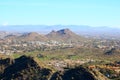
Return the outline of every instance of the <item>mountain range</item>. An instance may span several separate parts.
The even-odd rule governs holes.
[[[14,39],[15,41],[15,39],[19,40],[32,41],[44,41],[53,40],[58,41],[62,41],[66,42],[71,41],[75,42],[78,41],[85,39],[85,38],[79,35],[78,35],[69,29],[60,29],[62,30],[54,31],[54,30],[49,33],[45,35],[40,34],[36,32],[34,32],[24,33],[20,35],[12,34],[5,36],[5,39]]]
[[[85,31],[90,32],[96,32],[101,31],[105,32],[105,31],[109,32],[113,31],[114,33],[113,29],[114,30],[118,31],[116,32],[120,31],[120,28],[109,27],[105,26],[98,27],[94,27],[86,25],[9,25],[5,26],[0,26],[0,31],[8,31],[12,32],[10,31],[17,32],[40,32],[47,33],[52,30],[58,30],[68,28],[75,32],[79,33],[80,31],[83,32],[87,32]]]
[[[31,32],[37,32],[43,34],[47,34],[51,31],[53,30],[57,31],[59,30],[68,28],[78,34],[85,36],[90,36],[94,37],[99,36],[103,38],[112,38],[110,37],[120,38],[119,36],[120,34],[120,28],[109,27],[105,26],[97,27],[93,27],[85,25],[9,25],[5,26],[0,26],[0,31],[12,32],[16,33],[20,32],[18,33],[23,33],[28,32],[26,33]]]

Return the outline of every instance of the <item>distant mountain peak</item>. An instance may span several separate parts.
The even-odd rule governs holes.
[[[53,30],[47,35],[54,35],[52,36],[58,35],[62,35],[73,34],[71,33],[76,34],[74,33],[69,29],[67,27],[66,29],[62,29],[57,31]]]
[[[66,28],[67,29],[62,29],[58,31],[57,32],[57,33],[62,34],[69,34],[73,33],[70,29]]]
[[[52,40],[63,41],[76,41],[80,40],[80,36],[71,31],[70,29],[66,28],[67,29],[62,29],[57,31],[53,31],[46,35],[47,37],[48,38]]]

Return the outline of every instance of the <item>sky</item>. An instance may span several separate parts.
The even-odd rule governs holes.
[[[97,26],[104,26],[119,27],[120,29],[120,0],[0,0],[0,25],[6,26],[7,25],[60,25],[58,24],[65,25],[87,25],[96,27]]]

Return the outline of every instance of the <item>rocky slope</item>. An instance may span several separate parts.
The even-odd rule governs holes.
[[[99,76],[99,73],[97,76],[97,73],[89,71],[89,70],[81,66],[80,67],[70,68],[66,70],[66,69],[63,71],[53,71],[52,69],[48,68],[41,62],[35,58],[32,57],[22,56],[16,59],[6,58],[8,59],[0,59],[0,79],[5,80],[12,80],[10,79],[15,80],[107,80],[107,78],[106,78],[102,75]]]
[[[2,64],[6,67],[5,68],[2,74],[0,74],[0,79],[7,80],[12,80],[10,79],[17,80],[49,80],[47,79],[51,76],[49,75],[53,72],[49,69],[45,68],[43,68],[43,66],[42,62],[40,67],[39,64],[31,57],[21,56],[21,57],[14,60],[13,61],[12,65],[10,59],[7,59],[7,62],[5,58],[5,60],[0,60],[1,64]],[[11,65],[6,65],[9,64]]]

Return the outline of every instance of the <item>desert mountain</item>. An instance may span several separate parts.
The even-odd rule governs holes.
[[[54,30],[45,36],[48,38],[52,40],[63,41],[74,41],[72,42],[77,41],[78,41],[84,38],[80,36],[71,31],[72,30],[66,29],[61,29],[63,30],[54,31]]]

